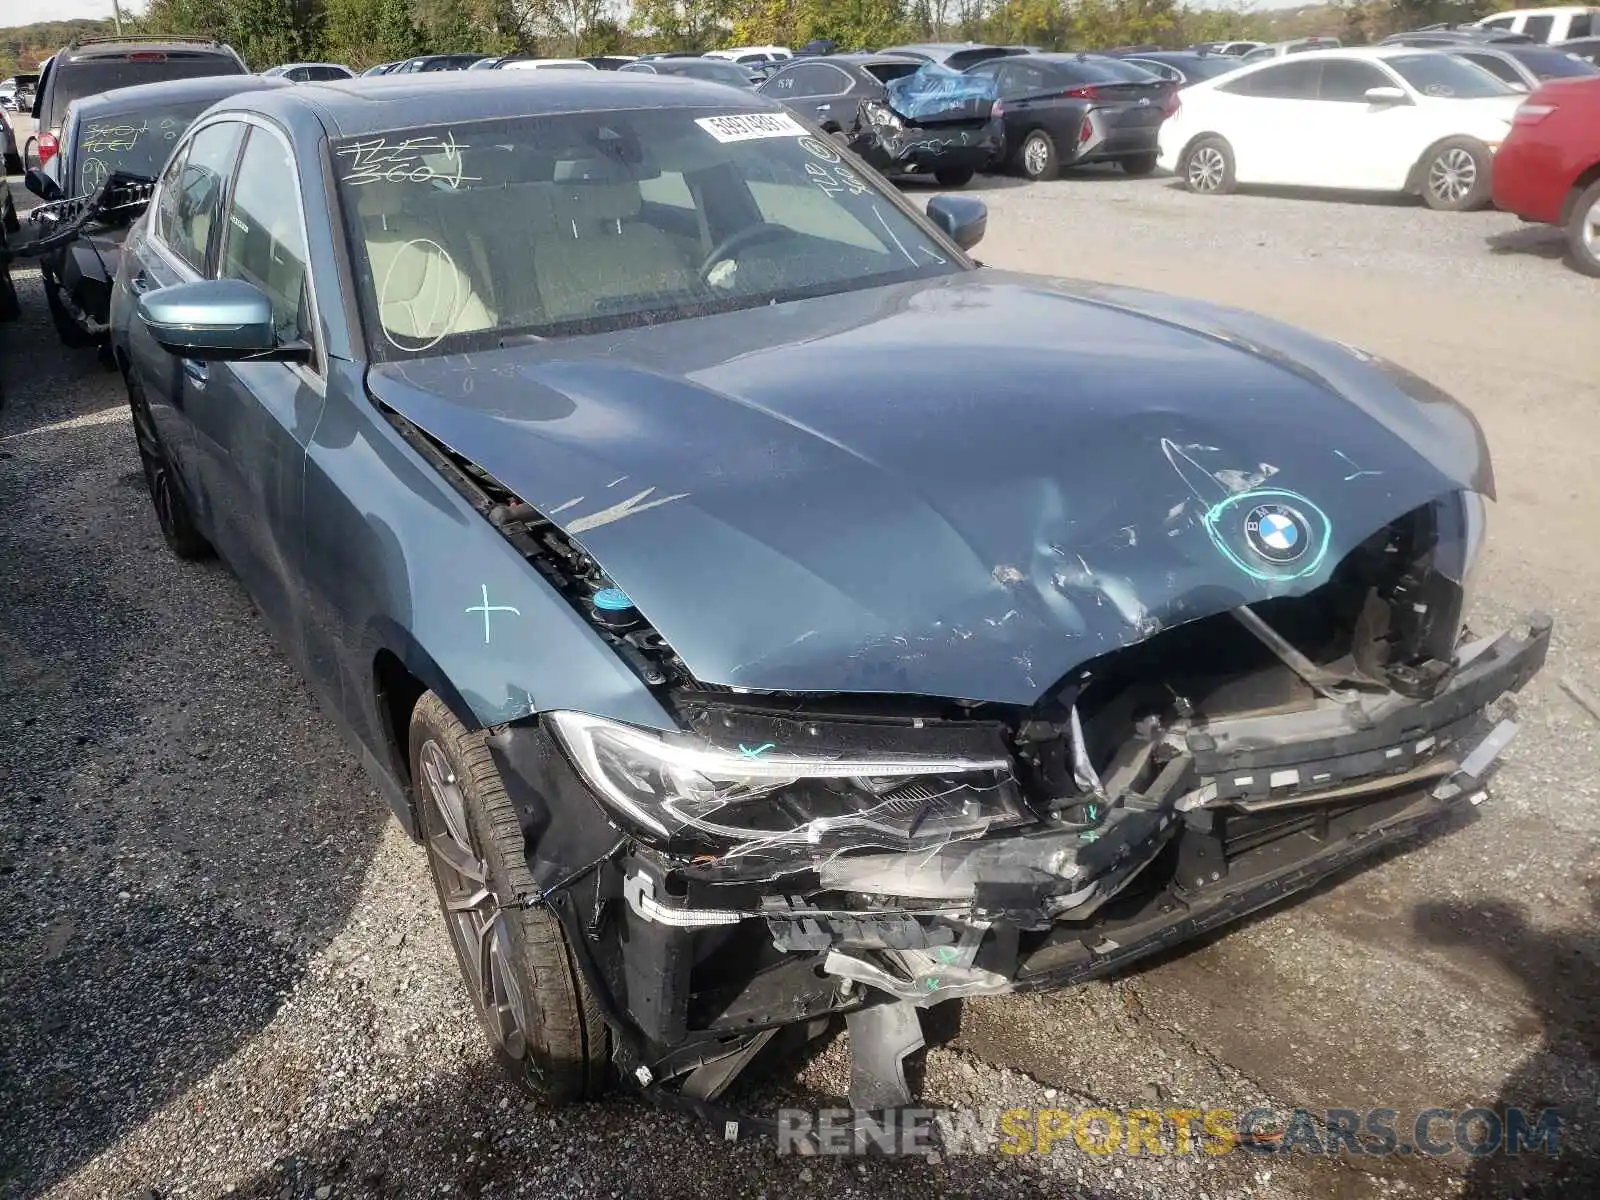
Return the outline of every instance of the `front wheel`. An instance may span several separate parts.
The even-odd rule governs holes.
[[[953,189],[958,189],[966,186],[974,176],[974,169],[966,167],[947,167],[936,169],[934,173],[936,182],[943,187]]]
[[[200,532],[176,479],[174,468],[161,441],[142,386],[132,375],[128,373],[126,380],[137,447],[148,489],[163,537],[174,555],[183,561],[210,558],[214,553],[210,544]]]
[[[1017,152],[1017,162],[1023,175],[1031,180],[1041,180],[1057,176],[1059,171],[1057,150],[1052,138],[1044,130],[1033,130],[1025,137]]]
[[[1219,136],[1207,136],[1196,140],[1186,149],[1178,170],[1188,190],[1196,193],[1218,195],[1232,193],[1236,188],[1234,162],[1230,144]]]
[[[1452,138],[1433,148],[1422,165],[1421,191],[1424,201],[1430,208],[1441,211],[1462,212],[1479,209],[1488,204],[1491,190],[1491,158],[1486,145],[1469,138]]]
[[[501,907],[538,891],[527,865],[522,827],[481,733],[470,733],[431,691],[416,704],[409,725],[410,764],[418,801],[419,828],[446,923],[467,988],[498,1061],[518,1086],[538,1100],[558,1104],[594,1097],[604,1089],[607,1077],[609,1036],[595,1000],[579,972],[560,921],[542,907]]]
[[[1148,153],[1123,158],[1119,162],[1121,169],[1128,175],[1138,177],[1147,176],[1156,170],[1158,162],[1158,155],[1154,153]]]
[[[1571,263],[1577,270],[1588,275],[1600,277],[1600,181],[1595,181],[1576,199],[1567,228],[1568,249]]]

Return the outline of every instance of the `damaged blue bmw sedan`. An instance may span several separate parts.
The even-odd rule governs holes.
[[[184,559],[217,552],[237,574],[428,858],[467,986],[499,1057],[520,1085],[551,1102],[591,1096],[613,1079],[706,1110],[763,1046],[845,1020],[863,1108],[909,1103],[902,1058],[920,1042],[918,1010],[957,997],[1066,986],[1105,973],[1272,903],[1482,797],[1490,767],[1516,731],[1512,695],[1544,665],[1550,620],[1480,637],[1462,623],[1493,481],[1481,429],[1464,407],[1398,366],[1245,313],[1128,289],[1000,272],[967,257],[987,218],[973,197],[934,197],[921,213],[832,140],[764,98],[689,79],[490,73],[445,85],[417,77],[301,85],[221,102],[186,132],[127,245],[113,303],[113,348],[127,381],[139,453],[165,541]]]

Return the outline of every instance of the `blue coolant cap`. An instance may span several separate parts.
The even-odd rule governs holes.
[[[593,602],[596,608],[608,612],[622,612],[630,610],[634,607],[630,598],[620,589],[613,587],[606,587],[596,592],[593,597]]]

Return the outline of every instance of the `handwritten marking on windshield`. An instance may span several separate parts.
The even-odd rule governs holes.
[[[800,148],[809,154],[827,163],[836,164],[841,163],[841,157],[837,149],[829,143],[813,137],[805,137],[800,139],[799,144]]]
[[[92,124],[86,130],[79,148],[85,153],[92,154],[130,150],[135,147],[139,139],[148,127],[144,122],[136,125],[123,121],[114,121]]]
[[[347,158],[351,169],[342,179],[344,183],[355,186],[378,182],[438,182],[453,190],[465,182],[479,182],[481,178],[464,174],[462,151],[469,148],[458,143],[452,130],[443,137],[434,136],[414,137],[392,143],[384,136],[362,139],[339,148],[336,153]]]
[[[872,207],[874,214],[886,233],[900,251],[914,267],[919,265],[916,258],[906,248],[885,219],[880,208],[876,203]]]

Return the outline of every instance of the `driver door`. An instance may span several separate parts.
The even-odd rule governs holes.
[[[319,357],[308,363],[246,361],[205,363],[189,406],[202,484],[212,515],[213,540],[297,661],[309,667],[304,656],[304,598],[301,586],[304,453],[323,407],[324,387]],[[307,267],[308,255],[296,162],[284,137],[263,124],[251,124],[221,223],[216,277],[252,283],[271,299],[278,342],[317,342]]]

